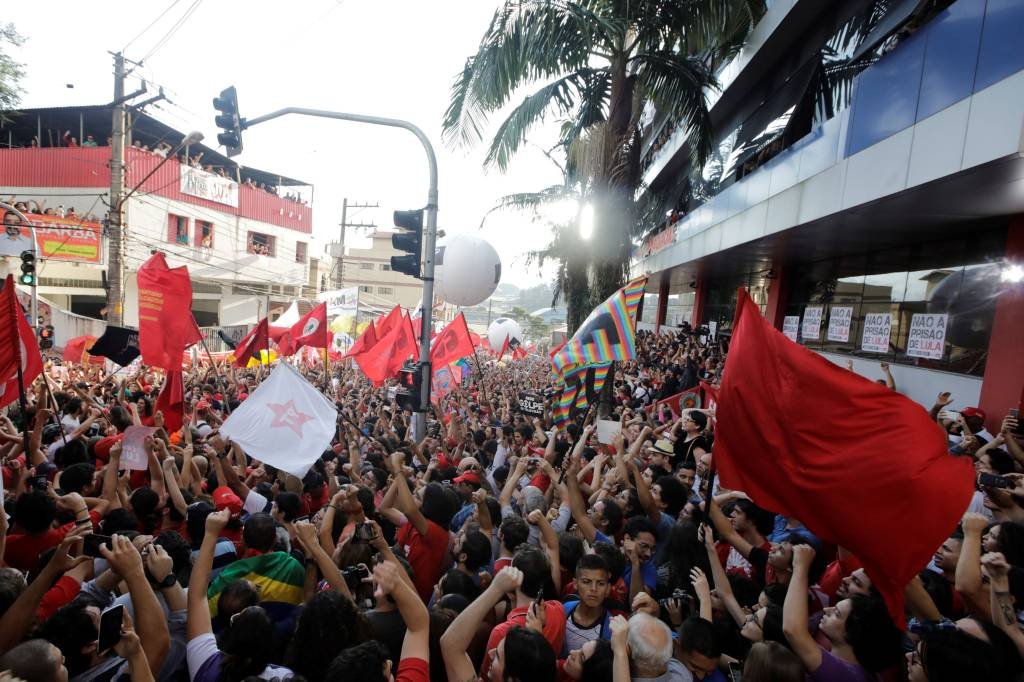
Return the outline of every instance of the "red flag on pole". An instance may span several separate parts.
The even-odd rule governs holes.
[[[267,318],[263,318],[259,322],[238,344],[234,350],[236,358],[234,363],[236,367],[246,367],[250,359],[258,356],[259,351],[269,349],[269,323]]]
[[[326,302],[322,302],[301,318],[293,325],[280,342],[282,355],[291,355],[304,346],[319,348],[326,348],[328,344],[328,331],[326,319]]]
[[[23,313],[17,300],[13,276],[8,275],[0,293],[0,407],[4,407],[19,397],[18,367],[20,363],[22,375],[22,387],[26,387],[43,371],[43,364],[34,333]]]
[[[842,546],[857,556],[886,601],[893,621],[903,623],[903,590],[957,525],[974,492],[972,460],[949,456],[945,436],[921,407],[902,395],[848,371],[786,338],[769,324],[742,288],[739,292],[726,373],[717,394],[715,460],[723,487],[745,491],[757,505],[799,520],[824,541]]]
[[[192,289],[187,267],[169,268],[163,253],[156,253],[147,260],[137,272],[139,319],[139,345],[144,363],[169,370],[179,370],[181,366],[181,357],[184,350],[202,339],[192,315]]]
[[[388,335],[382,338],[370,349],[363,353],[356,359],[364,374],[376,385],[381,385],[388,378],[394,375],[403,364],[417,350],[411,322],[408,317],[404,317],[391,331]]]
[[[510,346],[510,337],[506,335],[506,337],[498,355],[498,361],[500,361],[508,350]]]
[[[464,315],[460,313],[438,334],[433,343],[430,354],[431,366],[440,368],[474,353],[474,347]]]
[[[97,338],[95,337],[86,335],[73,338],[66,342],[62,356],[64,362],[80,363],[103,364],[105,360],[104,358],[91,356],[86,349],[92,347]]]
[[[165,430],[170,434],[181,429],[184,418],[184,396],[182,374],[181,370],[168,371],[165,382],[155,405],[155,410],[163,412]]]
[[[375,330],[375,325],[371,323],[365,329],[345,355],[346,358],[351,357],[357,357],[374,347],[378,341]]]
[[[389,334],[392,330],[400,324],[404,316],[400,308],[397,304],[384,318],[378,318],[375,322],[375,338],[382,339]]]

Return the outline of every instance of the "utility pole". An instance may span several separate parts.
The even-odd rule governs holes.
[[[109,325],[121,326],[123,322],[123,292],[124,274],[123,251],[122,198],[124,186],[125,94],[125,61],[123,55],[119,52],[114,55],[114,73],[115,77],[114,92],[110,170],[111,185],[110,190],[110,208],[107,221],[108,243],[108,259],[107,321]]]
[[[348,208],[379,208],[379,203],[354,203],[350,204],[347,198],[343,198],[343,205],[341,223],[339,224],[340,232],[340,238],[338,255],[335,260],[336,275],[335,280],[335,288],[340,288],[343,286],[344,276],[343,272],[346,236],[346,231],[348,227],[364,228],[373,228],[377,227],[375,223],[347,223],[347,212]]]

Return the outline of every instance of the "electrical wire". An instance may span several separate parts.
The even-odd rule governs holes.
[[[126,44],[122,49],[122,53],[126,51],[134,42],[148,31],[166,15],[170,11],[182,0],[173,0],[170,5],[166,8],[149,24]]]
[[[182,27],[201,4],[202,0],[195,0],[178,21],[170,27],[167,33],[138,61],[143,63],[147,60],[160,49],[167,44],[177,31]]]

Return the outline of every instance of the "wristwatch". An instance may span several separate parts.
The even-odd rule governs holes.
[[[169,573],[164,579],[160,581],[157,585],[159,589],[165,589],[173,586],[177,582],[177,578],[173,573]]]

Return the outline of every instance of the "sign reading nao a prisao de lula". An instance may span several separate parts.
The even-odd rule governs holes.
[[[823,308],[819,306],[815,307],[809,307],[805,308],[802,330],[803,340],[818,340],[820,336]]]
[[[830,311],[827,340],[845,343],[849,341],[849,337],[851,325],[853,309],[851,306],[833,306]]]
[[[944,349],[948,320],[948,314],[914,314],[911,320],[906,351],[908,356],[932,359],[943,359]]]
[[[891,331],[891,313],[867,313],[864,319],[861,347],[863,351],[881,353],[888,353]]]
[[[798,337],[800,318],[799,316],[785,316],[783,324],[783,334],[796,343]]]

